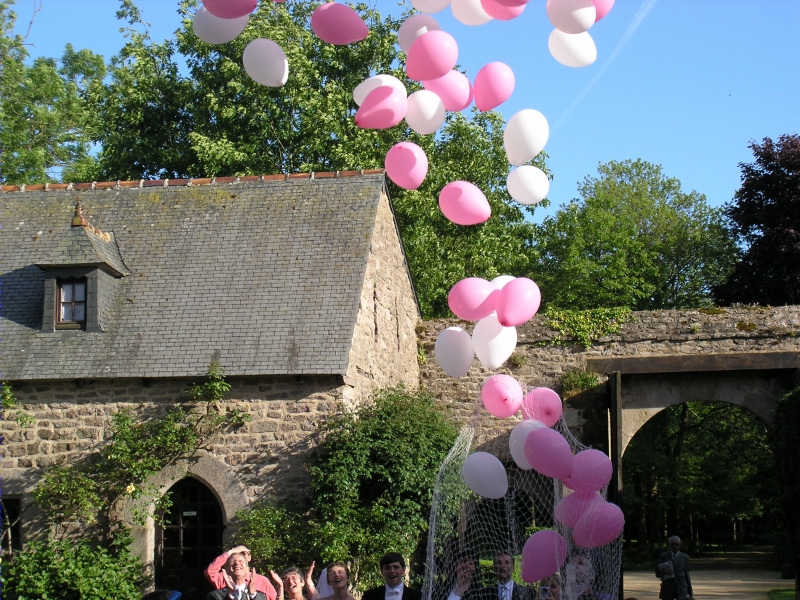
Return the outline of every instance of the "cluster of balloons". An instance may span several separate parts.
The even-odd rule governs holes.
[[[501,366],[513,353],[517,342],[516,326],[524,323],[534,316],[538,310],[541,299],[539,288],[532,280],[522,277],[501,276],[491,281],[475,277],[466,278],[455,284],[448,294],[448,303],[452,312],[461,319],[477,322],[471,335],[460,327],[450,327],[440,332],[435,344],[435,356],[438,363],[445,372],[452,377],[461,377],[468,372],[476,355],[485,368],[493,370]]]
[[[524,419],[515,426],[509,435],[509,450],[516,465],[523,470],[534,470],[545,476],[561,480],[563,486],[571,491],[554,508],[554,519],[570,530],[574,545],[584,548],[597,548],[611,543],[621,534],[624,526],[623,513],[617,505],[606,501],[600,493],[612,478],[612,463],[605,454],[595,449],[583,450],[574,455],[568,442],[560,432],[553,428],[562,416],[561,398],[550,388],[534,388],[524,395],[520,384],[510,376],[499,374],[488,378],[481,389],[483,404],[491,414],[500,418],[512,417],[521,407]],[[557,531],[543,530],[532,535],[525,544],[522,555],[522,578],[532,584],[556,573],[566,561],[566,541]],[[464,481],[474,493],[487,498],[502,498],[508,490],[508,477],[504,466],[496,456],[485,452],[474,452],[465,460],[462,470]]]

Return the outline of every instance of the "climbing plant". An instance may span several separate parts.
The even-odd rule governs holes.
[[[626,307],[598,308],[586,310],[574,310],[564,309],[548,306],[544,313],[546,325],[557,331],[558,335],[553,339],[553,343],[562,345],[572,340],[576,341],[585,347],[590,347],[595,340],[610,334],[619,332],[621,325],[631,317],[631,309]]]

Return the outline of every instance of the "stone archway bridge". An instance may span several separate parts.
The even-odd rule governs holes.
[[[772,427],[777,400],[800,383],[800,306],[633,312],[617,332],[598,338],[587,348],[569,339],[568,333],[549,327],[547,316],[540,316],[518,329],[518,345],[514,355],[500,370],[530,387],[550,386],[565,398],[565,417],[571,429],[584,444],[608,450],[616,465],[636,432],[654,415],[668,407],[690,401],[724,401],[749,409]],[[460,326],[471,332],[472,324],[454,320],[425,321],[417,330],[428,360],[421,367],[421,382],[432,390],[467,422],[480,398],[480,385],[490,373],[476,361],[466,377],[451,379],[437,365],[432,351],[439,331],[449,326]],[[485,440],[507,432],[511,422],[494,418],[483,411],[480,423],[480,434]],[[582,391],[565,390],[565,382],[587,372],[597,374],[596,384]]]

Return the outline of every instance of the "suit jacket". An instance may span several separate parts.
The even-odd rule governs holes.
[[[384,585],[366,591],[362,596],[362,600],[385,600],[385,596],[386,586]],[[418,591],[411,588],[404,584],[403,589],[402,600],[421,600],[421,593]]]
[[[219,589],[212,592],[208,593],[207,600],[228,600],[228,589]],[[255,600],[266,600],[266,596],[263,592],[257,591],[255,598]],[[249,598],[249,596],[246,597]]]
[[[672,561],[672,551],[666,551],[660,555],[655,569],[656,577],[661,578],[664,582],[664,575],[659,566],[662,563],[669,562],[673,562],[674,568],[674,575],[675,583],[679,597],[689,596],[693,595],[689,571],[689,556],[679,551],[674,562]]]

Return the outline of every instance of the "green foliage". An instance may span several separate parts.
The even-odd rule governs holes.
[[[631,441],[624,454],[624,504],[628,526],[639,529],[631,535],[643,546],[663,543],[662,531],[688,538],[690,530],[699,531],[705,543],[713,531],[723,527],[726,532],[730,530],[734,519],[747,522],[749,530],[769,532],[775,526],[777,513],[774,459],[767,426],[751,412],[735,405],[715,403],[689,403],[667,408],[650,419]]]
[[[130,552],[130,540],[123,539],[108,549],[93,545],[84,540],[77,542],[48,540],[43,542],[30,542],[23,551],[16,552],[11,560],[3,566],[2,577],[3,598],[10,600],[45,600],[49,599],[70,600],[138,600],[141,596],[139,585],[144,581],[142,565]]]
[[[591,371],[586,371],[582,369],[573,369],[565,372],[561,378],[562,387],[564,392],[579,392],[586,391],[595,387],[600,384],[600,379],[598,375]]]
[[[722,308],[711,306],[712,307],[699,308],[698,312],[705,314],[714,316],[724,314],[725,310]]]
[[[31,426],[35,421],[34,417],[18,410],[11,419],[7,418],[7,413],[18,405],[18,401],[14,394],[10,384],[7,382],[0,382],[0,397],[2,400],[0,415],[0,420],[15,420],[21,427],[25,428]]]
[[[528,358],[525,354],[515,351],[508,360],[508,363],[514,368],[519,368],[523,366],[528,363]]]
[[[568,310],[548,306],[544,312],[547,325],[560,333],[554,338],[553,343],[564,344],[573,339],[587,348],[592,346],[593,341],[610,334],[619,332],[621,325],[631,317],[631,310],[626,307],[600,308],[585,310]]]
[[[756,324],[752,322],[740,321],[736,325],[736,329],[740,331],[747,332],[754,332],[757,328]]]
[[[722,211],[708,206],[704,196],[696,192],[682,193],[680,181],[665,176],[659,166],[640,160],[600,164],[598,177],[587,176],[578,188],[582,198],[560,208],[556,215],[546,218],[537,231],[537,249],[542,256],[531,268],[532,277],[541,285],[544,303],[572,309],[623,306],[636,310],[701,307],[710,304],[710,289],[725,280],[737,259],[737,248],[727,228]]]
[[[780,494],[780,501],[783,511],[782,515],[792,550],[792,562],[796,574],[795,585],[799,593],[797,574],[800,574],[800,517],[797,512],[797,499],[800,495],[800,388],[797,388],[779,400],[775,417],[774,448]]]
[[[800,249],[797,226],[800,221],[800,134],[780,135],[776,141],[765,137],[760,144],[754,141],[749,144],[755,159],[753,163],[739,163],[742,185],[731,202],[724,207],[732,222],[733,230],[745,248],[742,258],[728,280],[715,289],[715,296],[722,304],[737,303],[771,305],[800,304]]]
[[[88,157],[92,119],[88,103],[89,89],[100,84],[105,74],[104,59],[88,50],[74,51],[71,45],[67,45],[61,59],[37,58],[31,65],[25,63],[28,57],[23,36],[13,33],[16,17],[10,8],[14,1],[0,0],[0,149],[0,183],[11,184],[39,183],[58,180],[61,170]]]
[[[290,501],[263,503],[240,513],[237,541],[249,546],[263,567],[287,564],[307,564],[313,557],[324,561],[353,559],[352,572],[355,587],[362,591],[380,582],[378,563],[382,555],[389,549],[411,557],[423,544],[436,472],[457,436],[457,430],[436,404],[435,398],[428,392],[394,388],[375,392],[374,403],[351,410],[343,405],[322,427],[323,441],[310,458],[311,495],[310,506],[300,506]]]
[[[794,600],[797,598],[795,590],[783,589],[778,589],[774,590],[769,590],[769,600]]]
[[[98,526],[107,537],[114,533],[119,524],[112,521],[109,514],[123,498],[144,499],[144,504],[133,512],[140,521],[145,518],[156,491],[149,481],[152,476],[180,459],[189,457],[219,432],[241,426],[250,417],[237,409],[224,411],[218,405],[230,388],[219,365],[213,361],[209,368],[208,382],[191,387],[189,401],[170,409],[162,416],[143,420],[128,410],[120,410],[112,418],[108,441],[97,453],[73,465],[56,464],[49,467],[34,489],[33,498],[51,522],[59,526],[73,521]],[[161,498],[159,506],[163,508],[168,505],[169,499]]]

